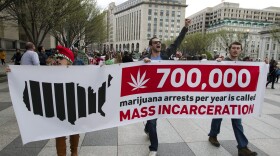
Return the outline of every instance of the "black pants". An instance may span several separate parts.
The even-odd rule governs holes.
[[[157,123],[157,119],[151,119],[153,120],[148,120],[145,126],[145,131],[149,133],[149,136],[151,144],[149,147],[150,151],[157,151],[158,147],[158,143],[157,128],[156,129]]]
[[[277,75],[275,79],[275,83],[278,83],[279,75]]]
[[[1,59],[2,66],[3,65],[5,65],[5,59]]]
[[[266,87],[267,87],[269,83],[273,83],[272,84],[271,88],[274,88],[274,84],[276,76],[277,75],[270,75],[269,78],[268,82],[266,83]]]

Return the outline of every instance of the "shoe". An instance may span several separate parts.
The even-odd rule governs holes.
[[[157,154],[157,152],[155,151],[150,151],[149,154],[149,156],[156,156]]]
[[[257,153],[252,151],[246,147],[243,148],[239,149],[238,150],[238,156],[257,156]]]
[[[271,89],[275,89],[273,86]]]
[[[209,138],[209,142],[213,145],[217,147],[221,146],[220,145],[220,144],[217,139],[217,137],[210,136]]]

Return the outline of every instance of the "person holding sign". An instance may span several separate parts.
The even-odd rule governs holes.
[[[57,53],[54,57],[56,60],[56,65],[72,65],[74,61],[74,56],[73,52],[69,49],[62,46],[57,46],[56,48],[58,51],[58,55]],[[64,136],[62,137],[56,138],[56,143],[57,155],[60,156],[66,156],[66,137]],[[70,142],[71,156],[78,156],[78,150],[79,138],[79,134],[75,134],[70,136]]]
[[[185,36],[188,30],[188,26],[190,25],[191,21],[192,20],[186,19],[185,20],[185,25],[182,29],[179,35],[174,42],[174,43],[169,46],[165,51],[161,51],[161,41],[156,37],[151,38],[149,41],[150,53],[146,56],[143,59],[145,63],[151,62],[151,60],[168,60],[173,53],[173,56],[176,52],[177,48],[181,43]],[[156,125],[157,123],[157,119],[151,119],[153,120],[148,120],[145,126],[144,132],[145,130],[145,132],[149,137],[151,144],[149,147],[150,151],[149,156],[156,156],[158,147],[158,141]]]
[[[258,154],[257,153],[252,151],[247,147],[248,143],[248,140],[245,135],[243,131],[243,128],[241,119],[231,119],[232,123],[233,130],[238,144],[237,149],[238,147],[238,155],[241,156],[255,156]],[[217,136],[220,132],[220,128],[222,120],[222,118],[218,118],[220,119],[212,119],[211,128],[209,135],[208,133],[209,138],[209,142],[213,145],[217,147],[221,146],[220,145],[219,141],[217,140]],[[239,58],[240,53],[241,55],[242,48],[242,44],[238,42],[234,42],[230,44],[229,49],[229,56],[224,59],[226,61],[241,61]],[[217,60],[218,62],[222,61],[219,57]]]

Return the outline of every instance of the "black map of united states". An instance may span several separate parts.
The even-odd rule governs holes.
[[[44,104],[45,117],[50,118],[55,117],[55,111],[54,106],[56,109],[56,117],[62,121],[66,120],[66,110],[67,112],[68,122],[75,125],[75,121],[82,117],[86,117],[91,114],[99,112],[101,116],[105,117],[105,113],[102,108],[106,101],[106,91],[111,85],[110,83],[113,77],[110,74],[108,77],[108,81],[103,82],[100,88],[99,87],[97,93],[90,87],[84,88],[75,83],[71,82],[67,83],[53,83],[33,81],[31,79],[29,82],[25,81],[25,87],[23,93],[23,100],[25,104],[27,109],[31,112],[31,106],[33,109],[33,114],[43,116],[43,106]],[[86,101],[86,97],[88,99],[88,106]],[[76,113],[78,113],[78,118],[76,118]],[[76,106],[76,97],[77,99],[77,109]],[[86,96],[86,88],[88,96]],[[64,91],[66,96],[64,99]],[[74,89],[76,84],[76,90]],[[54,91],[54,97],[52,96]],[[65,108],[65,102],[67,108]],[[88,107],[88,112],[86,111]]]

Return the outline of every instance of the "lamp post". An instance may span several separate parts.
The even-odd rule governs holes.
[[[246,58],[247,46],[247,41],[249,33],[249,29],[247,29],[244,35],[245,40],[244,49],[244,55]]]

